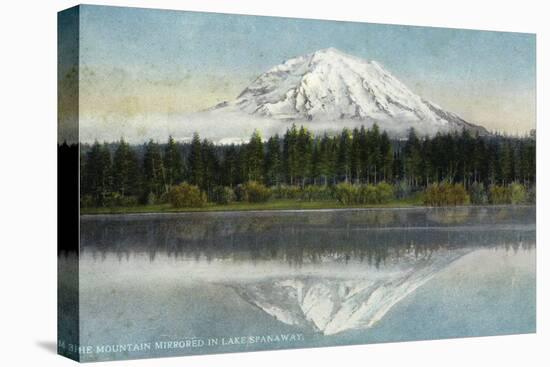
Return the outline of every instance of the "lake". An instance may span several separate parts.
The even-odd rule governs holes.
[[[536,281],[535,206],[494,206],[481,207],[194,213],[81,216],[81,235],[79,273],[80,345],[89,347],[81,357],[84,361],[352,344],[510,334],[536,332]],[[66,261],[67,256],[60,255],[59,262]]]

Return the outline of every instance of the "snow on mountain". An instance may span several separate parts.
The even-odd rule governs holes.
[[[452,263],[472,250],[452,250],[443,250],[417,256],[411,253],[408,259],[400,259],[398,264],[386,266],[382,269],[369,269],[366,265],[363,272],[352,277],[324,276],[307,276],[269,279],[229,284],[242,299],[284,323],[327,335],[337,334],[345,331],[370,328],[383,318],[393,307]]]
[[[435,104],[425,100],[413,92],[375,61],[369,61],[346,54],[333,48],[328,48],[306,55],[290,59],[261,75],[240,94],[236,100],[219,104],[210,110],[226,113],[236,111],[277,120],[313,122],[308,126],[313,126],[315,122],[326,122],[358,121],[367,125],[376,122],[381,128],[402,136],[411,126],[423,134],[433,134],[439,131],[449,131],[466,129],[483,134],[488,134],[484,128],[467,122],[455,114],[444,110]]]

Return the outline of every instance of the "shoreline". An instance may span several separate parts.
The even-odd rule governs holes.
[[[146,206],[126,207],[96,208],[80,208],[80,217],[120,215],[144,215],[210,213],[239,213],[300,212],[352,211],[375,210],[432,209],[447,209],[470,208],[486,207],[487,208],[526,207],[535,207],[535,204],[495,204],[475,205],[469,204],[465,205],[445,206],[428,206],[416,203],[398,202],[386,204],[371,205],[359,205],[345,206],[337,203],[327,202],[322,205],[319,204],[324,202],[299,202],[289,206],[287,202],[281,203],[274,202],[272,203],[250,204],[251,203],[222,205],[211,205],[200,208],[174,208],[167,204]]]

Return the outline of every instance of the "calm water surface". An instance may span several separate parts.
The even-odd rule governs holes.
[[[101,352],[82,355],[83,360],[97,360],[287,348],[535,332],[535,207],[469,207],[465,208],[242,212],[85,216],[81,218],[80,305],[81,345],[104,346]],[[117,346],[128,344],[152,343],[152,349],[128,351]],[[154,348],[160,342],[180,342],[167,348]]]

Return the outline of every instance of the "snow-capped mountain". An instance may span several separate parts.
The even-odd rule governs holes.
[[[210,110],[224,112],[240,111],[250,115],[285,121],[310,122],[309,126],[313,126],[315,122],[323,123],[344,121],[361,122],[368,126],[375,122],[382,128],[400,136],[412,126],[422,134],[433,134],[439,131],[449,131],[465,129],[482,134],[488,133],[485,128],[467,122],[456,114],[446,111],[437,105],[418,96],[375,61],[369,61],[346,54],[334,48],[328,48],[306,55],[290,59],[261,75],[240,94],[236,100],[219,104]]]
[[[385,316],[393,307],[452,263],[471,251],[470,248],[460,250],[443,250],[418,256],[409,253],[409,259],[400,259],[399,263],[377,270],[365,268],[362,274],[351,277],[308,276],[268,279],[252,282],[241,282],[237,284],[229,284],[241,298],[282,322],[286,324],[327,335],[332,335],[350,330],[367,329],[373,326]]]

